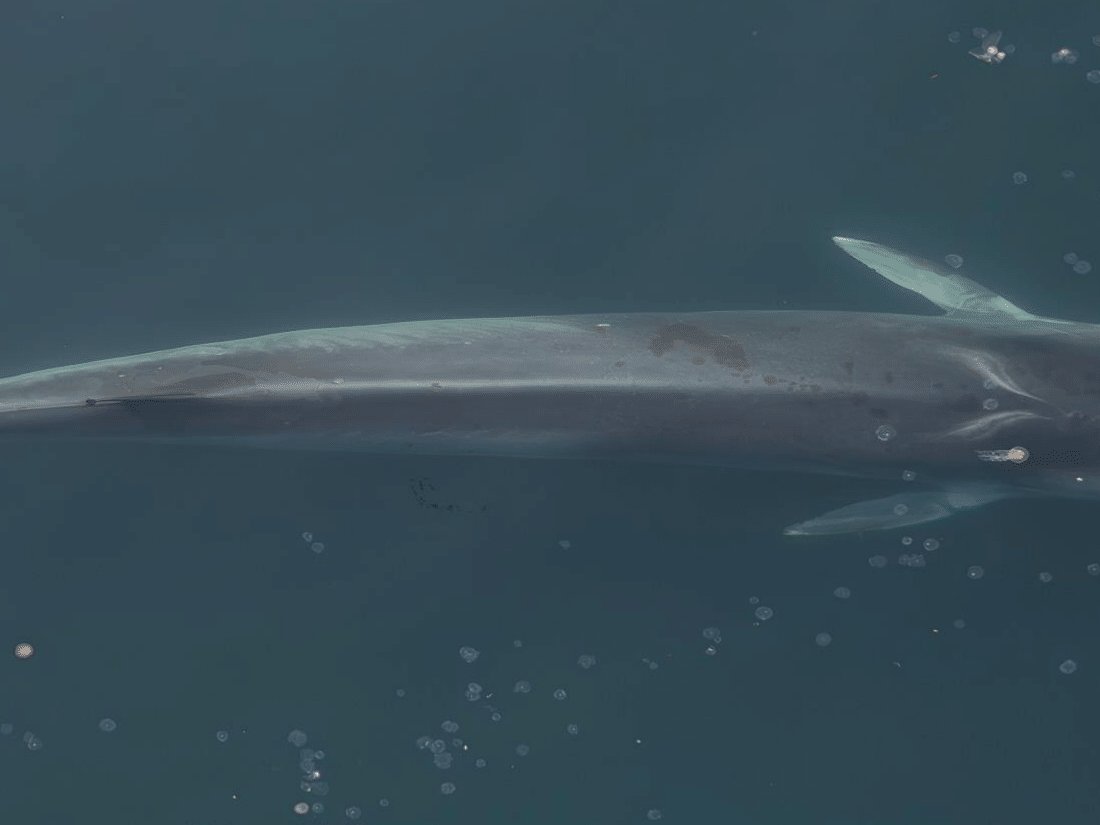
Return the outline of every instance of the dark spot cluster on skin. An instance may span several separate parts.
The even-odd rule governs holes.
[[[674,350],[678,342],[690,349],[714,357],[715,362],[736,372],[740,372],[749,368],[750,364],[743,346],[727,336],[710,333],[694,325],[685,323],[675,323],[661,326],[650,339],[649,350],[656,356],[662,356]]]

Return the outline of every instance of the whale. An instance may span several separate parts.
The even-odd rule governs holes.
[[[784,527],[789,536],[810,536],[905,528],[1015,497],[1100,499],[1100,325],[1035,316],[951,268],[868,241],[836,236],[835,245],[872,271],[932,302],[940,315],[836,311],[754,310],[577,315],[429,320],[283,332],[46,369],[0,379],[0,440],[90,440],[403,454],[628,460],[742,468],[744,476],[726,474],[732,508],[756,471],[821,473],[875,480],[881,494]]]

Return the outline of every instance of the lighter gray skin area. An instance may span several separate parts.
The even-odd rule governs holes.
[[[766,469],[793,469],[889,479],[888,497],[852,505],[787,528],[789,534],[803,535],[901,527],[930,521],[1004,497],[1034,495],[1096,497],[1097,431],[1100,414],[1100,327],[1039,318],[951,271],[875,244],[840,238],[836,243],[866,265],[948,310],[941,318],[869,313],[763,311],[598,315],[428,321],[290,332],[58,368],[0,380],[0,436],[123,440],[400,453],[627,459]],[[979,456],[1025,446],[1027,462],[991,461]],[[901,482],[905,469],[918,471],[919,484]]]

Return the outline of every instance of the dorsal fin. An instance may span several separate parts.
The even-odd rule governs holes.
[[[847,253],[892,282],[921,295],[948,313],[981,316],[987,320],[1048,321],[1025,311],[1001,296],[973,281],[933,262],[900,252],[872,242],[841,237],[833,237],[834,242]]]

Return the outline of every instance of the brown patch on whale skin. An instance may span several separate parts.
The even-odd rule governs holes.
[[[656,356],[662,356],[673,350],[678,342],[682,343],[689,349],[713,357],[716,363],[738,372],[745,370],[751,365],[743,346],[727,336],[710,333],[695,325],[684,323],[674,323],[661,326],[650,340],[649,351]]]

